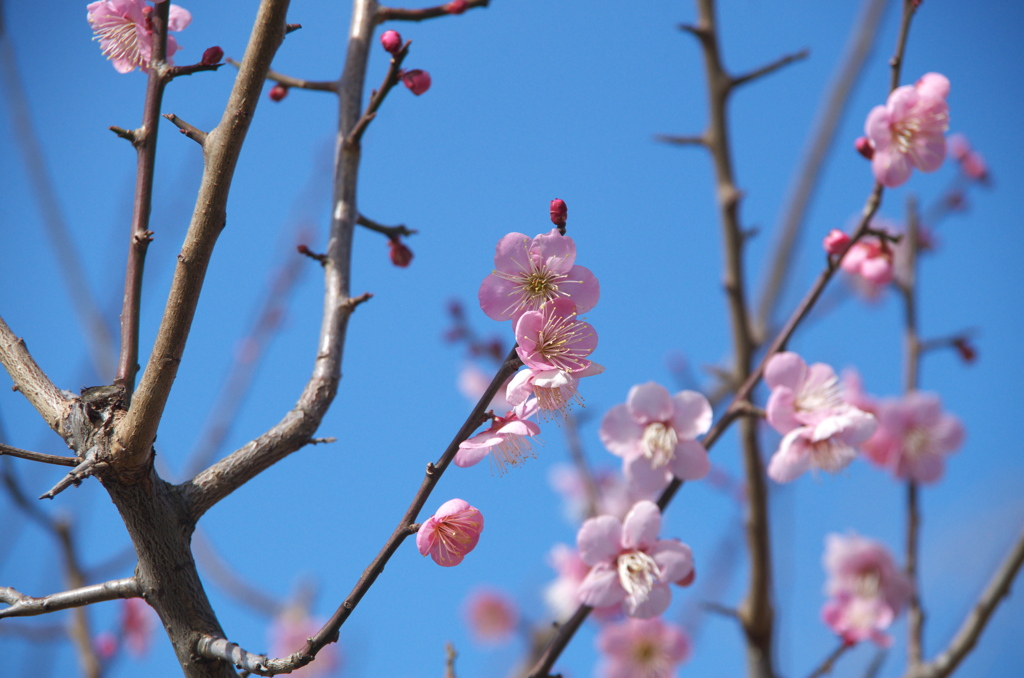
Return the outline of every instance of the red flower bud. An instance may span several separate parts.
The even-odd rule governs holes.
[[[460,14],[464,12],[468,9],[468,4],[467,0],[453,0],[445,5],[444,6],[444,10],[449,14]]]
[[[281,84],[277,84],[270,89],[269,94],[270,99],[276,102],[279,102],[285,98],[288,94],[289,88]]]
[[[836,255],[841,253],[846,247],[850,241],[850,237],[844,232],[838,229],[834,229],[823,239],[823,246],[826,252],[831,255]]]
[[[971,363],[975,361],[977,357],[977,350],[971,345],[966,337],[962,337],[954,340],[953,345],[958,352],[962,360],[966,363]]]
[[[220,63],[224,55],[223,49],[218,46],[214,46],[205,50],[202,56],[200,63],[206,66],[211,66]]]
[[[419,96],[428,90],[431,85],[431,78],[428,72],[419,69],[412,69],[401,74],[403,82],[408,89],[415,95]]]
[[[855,142],[855,148],[862,156],[869,160],[873,159],[874,149],[872,141],[867,137],[860,137]]]
[[[402,39],[400,34],[394,30],[386,30],[381,36],[380,40],[383,47],[386,51],[392,54],[396,54],[402,47]]]
[[[388,243],[390,248],[389,256],[394,265],[400,267],[407,267],[413,258],[413,253],[398,237],[389,239]]]
[[[552,223],[559,227],[559,229],[564,230],[567,218],[567,205],[562,199],[553,199],[550,204],[550,216]]]

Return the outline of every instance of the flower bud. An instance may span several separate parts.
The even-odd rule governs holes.
[[[837,255],[844,251],[850,241],[850,237],[844,232],[838,229],[832,229],[823,241],[823,246],[826,252],[831,255]]]
[[[386,51],[392,54],[396,54],[402,47],[402,39],[400,34],[394,30],[387,30],[382,34],[380,39],[383,47]]]
[[[468,4],[467,0],[453,0],[442,7],[449,14],[460,14],[464,12],[468,9]]]
[[[269,96],[272,101],[279,102],[285,98],[288,94],[289,88],[281,84],[277,84],[269,90]]]
[[[961,337],[953,340],[953,345],[959,354],[961,359],[966,363],[971,363],[975,361],[977,357],[977,350],[971,345],[966,337]]]
[[[564,231],[566,225],[567,215],[567,205],[562,199],[553,199],[550,204],[550,216],[552,223]]]
[[[222,48],[218,46],[214,46],[205,50],[202,56],[200,63],[205,66],[211,66],[220,63],[224,55],[224,52]]]
[[[404,84],[415,95],[419,96],[428,90],[431,85],[431,78],[428,72],[418,69],[413,69],[408,71],[403,72],[401,76]]]
[[[407,267],[413,258],[413,252],[397,237],[389,239],[388,243],[390,248],[389,256],[392,262],[395,266],[402,267]]]
[[[865,159],[872,160],[874,153],[874,146],[871,140],[867,137],[860,137],[855,142],[855,147],[858,153],[860,153]]]

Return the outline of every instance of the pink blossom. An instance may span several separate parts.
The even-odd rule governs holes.
[[[530,400],[509,411],[505,417],[495,417],[491,425],[487,430],[460,443],[459,449],[452,462],[458,467],[468,467],[477,464],[489,453],[493,452],[492,460],[497,466],[500,473],[505,473],[507,465],[518,466],[528,456],[534,456],[529,438],[540,434],[540,428],[536,423],[525,420],[536,412],[536,400]]]
[[[688,637],[680,627],[664,622],[660,617],[648,619],[627,619],[617,624],[604,626],[596,643],[606,658],[602,674],[607,678],[670,678],[676,675],[675,667],[690,657],[691,645]]]
[[[960,133],[955,133],[948,138],[949,153],[959,164],[960,168],[964,175],[982,183],[987,183],[989,179],[988,165],[981,155],[973,149],[966,136]]]
[[[153,34],[151,15],[154,9],[141,0],[101,0],[87,5],[87,19],[95,34],[95,39],[100,41],[102,53],[108,58],[119,73],[128,73],[137,67],[148,73],[151,59]],[[191,15],[187,10],[172,4],[169,9],[168,30],[177,32],[187,27],[191,21]],[[168,35],[166,54],[168,64],[172,63],[171,57],[179,48],[174,36]]]
[[[893,249],[889,243],[878,239],[871,238],[860,240],[853,245],[842,259],[841,268],[849,274],[860,277],[874,285],[885,285],[892,281],[894,276]]]
[[[380,40],[383,48],[389,53],[394,54],[400,50],[402,46],[402,37],[396,30],[386,30],[381,36]]]
[[[860,155],[867,159],[870,160],[874,157],[874,145],[868,137],[859,137],[855,142],[855,148]]]
[[[600,290],[598,281],[587,268],[575,265],[576,249],[573,239],[560,234],[556,228],[532,239],[522,233],[509,233],[501,239],[496,247],[494,262],[495,269],[482,282],[478,295],[481,309],[494,320],[516,320],[526,312],[539,310],[547,301],[570,298],[575,304],[577,312],[585,313],[595,306],[599,298]]]
[[[890,552],[880,543],[851,533],[845,536],[833,533],[827,536],[823,564],[828,576],[825,589],[830,598],[822,609],[823,620],[848,643],[870,640],[881,646],[889,646],[893,640],[883,632],[909,601],[912,591],[912,583],[896,565]]]
[[[93,649],[101,660],[107,661],[114,657],[118,649],[118,639],[111,631],[104,631],[95,635],[92,642]]]
[[[614,406],[606,413],[600,428],[601,440],[610,452],[623,458],[624,473],[631,486],[641,493],[656,491],[664,487],[674,476],[683,480],[699,480],[707,474],[710,467],[707,451],[695,438],[707,432],[711,426],[712,412],[710,404],[704,396],[694,391],[682,391],[671,397],[667,389],[653,382],[649,382],[631,387],[626,403]]]
[[[579,587],[591,569],[581,558],[577,549],[565,544],[556,544],[549,553],[548,562],[557,573],[557,578],[546,587],[544,593],[545,602],[556,620],[566,620],[575,612],[581,603],[579,597]],[[606,607],[596,608],[590,614],[599,621],[607,621],[622,617],[621,603]]]
[[[800,356],[791,352],[782,352],[772,356],[765,368],[765,382],[772,390],[766,406],[767,421],[784,436],[779,448],[770,460],[767,471],[770,478],[778,482],[790,482],[812,468],[835,472],[846,467],[857,456],[857,446],[866,441],[877,425],[873,416],[854,407],[844,400],[838,378],[830,366],[819,362],[808,367]]]
[[[604,367],[591,361],[588,367],[573,373],[560,369],[546,369],[536,370],[529,368],[518,371],[507,385],[506,398],[510,404],[517,405],[523,402],[532,395],[536,398],[542,417],[549,419],[556,415],[564,417],[574,404],[582,405],[583,399],[578,390],[579,378],[597,375],[604,371]]]
[[[897,187],[906,182],[913,166],[928,173],[939,168],[945,156],[946,148],[944,134],[948,127],[948,109],[947,98],[950,86],[947,77],[936,73],[928,73],[914,84],[900,87],[891,92],[885,106],[877,106],[870,112],[865,124],[865,132],[874,145],[872,168],[878,182],[888,187]]]
[[[420,69],[413,69],[408,71],[404,71],[401,75],[403,83],[413,94],[418,96],[426,92],[431,87],[431,78],[428,72]]]
[[[672,598],[669,583],[687,581],[694,571],[691,548],[677,540],[661,540],[657,538],[661,522],[661,512],[655,502],[644,500],[636,503],[623,520],[606,515],[588,519],[581,527],[576,538],[581,559],[592,568],[580,586],[578,594],[581,602],[592,607],[604,607],[621,604],[625,614],[631,617],[650,618],[665,612]]]
[[[553,224],[563,231],[566,225],[567,219],[567,206],[564,200],[559,199],[555,199],[550,202],[550,217]]]
[[[501,591],[487,588],[475,589],[468,597],[465,606],[465,615],[468,625],[476,640],[483,643],[498,644],[511,640],[515,633],[519,620],[519,612],[515,601]]]
[[[898,399],[886,399],[879,402],[876,412],[879,430],[863,445],[868,456],[875,464],[890,470],[896,477],[923,483],[931,483],[940,479],[944,472],[945,456],[957,450],[962,444],[964,437],[964,428],[957,418],[942,411],[941,401],[936,394],[922,392],[914,392]]]
[[[838,229],[832,229],[823,240],[823,247],[828,255],[837,255],[843,252],[850,241],[849,235]]]
[[[297,603],[287,606],[272,622],[268,631],[271,656],[282,657],[289,655],[305,645],[308,638],[314,635],[323,627],[325,620],[312,617],[304,604]],[[326,646],[316,655],[316,659],[307,665],[287,675],[300,678],[316,678],[331,675],[336,671],[341,663],[340,647],[338,643],[333,643]]]
[[[460,499],[453,499],[444,503],[432,517],[422,523],[416,537],[416,541],[419,552],[424,556],[429,554],[437,564],[446,567],[458,565],[463,559],[477,544],[484,525],[483,516],[479,510]]]
[[[586,371],[593,364],[586,357],[594,351],[598,340],[596,332],[590,324],[577,319],[577,308],[572,300],[564,297],[555,299],[543,305],[540,310],[523,313],[515,323],[515,334],[517,342],[516,352],[525,365],[536,372],[554,370],[572,373]]]

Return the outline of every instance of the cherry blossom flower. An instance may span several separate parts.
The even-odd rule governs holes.
[[[587,368],[571,373],[561,369],[546,369],[536,370],[529,368],[517,372],[508,384],[506,398],[510,404],[519,404],[531,396],[535,396],[543,418],[549,419],[557,415],[564,417],[574,404],[582,405],[583,399],[578,390],[579,378],[599,374],[604,371],[604,367],[591,361]]]
[[[540,434],[540,428],[536,423],[525,420],[536,412],[536,400],[530,400],[509,411],[505,417],[495,417],[491,425],[487,430],[460,443],[459,449],[452,462],[458,467],[468,467],[477,464],[489,453],[493,453],[492,460],[497,466],[500,473],[505,473],[507,465],[518,466],[528,456],[535,456],[532,452],[529,438]]]
[[[712,419],[712,408],[704,396],[694,391],[682,391],[672,396],[664,387],[652,382],[631,387],[626,403],[614,406],[606,413],[600,428],[601,440],[610,452],[623,458],[624,473],[631,486],[641,493],[658,491],[668,484],[673,475],[682,480],[699,480],[707,474],[710,467],[707,451],[695,438],[709,431]]]
[[[561,621],[568,619],[577,609],[581,602],[579,596],[580,585],[588,575],[590,568],[581,558],[577,549],[565,544],[556,544],[549,553],[548,562],[557,573],[557,578],[544,589],[544,600],[555,619]],[[608,621],[622,617],[622,605],[618,603],[610,606],[595,608],[590,615],[600,621]]]
[[[885,105],[876,107],[869,113],[865,125],[865,132],[874,146],[872,168],[878,182],[890,188],[900,186],[908,180],[913,166],[926,172],[935,171],[941,165],[946,153],[945,133],[949,121],[947,98],[950,86],[948,79],[939,73],[927,73],[913,85],[902,86],[891,92]]]
[[[519,620],[519,612],[516,603],[507,595],[497,590],[486,588],[481,588],[473,591],[467,598],[464,612],[469,627],[477,641],[487,644],[499,644],[513,639]]]
[[[501,239],[496,247],[494,262],[495,269],[482,282],[478,295],[481,307],[488,316],[496,320],[516,320],[526,312],[539,310],[546,302],[568,298],[574,302],[578,313],[585,313],[595,306],[599,298],[600,290],[598,281],[588,269],[574,264],[576,256],[576,248],[572,238],[560,234],[556,228],[532,239],[522,233],[509,233]]]
[[[847,273],[861,278],[874,285],[883,286],[892,281],[894,276],[894,252],[891,244],[881,239],[869,238],[860,240],[853,245],[842,259],[841,268]]]
[[[389,256],[392,263],[398,267],[408,267],[414,256],[412,250],[397,236],[388,239],[389,251]]]
[[[688,659],[691,653],[690,639],[681,628],[656,617],[651,619],[627,619],[617,624],[604,626],[598,638],[597,645],[606,658],[601,674],[607,678],[670,678],[676,675],[675,667]]]
[[[417,547],[422,556],[430,555],[437,564],[446,567],[455,566],[462,562],[465,555],[474,549],[477,544],[484,525],[483,516],[479,510],[460,499],[453,499],[444,503],[432,517],[422,523],[416,537]]]
[[[586,357],[594,351],[598,340],[596,332],[590,324],[577,319],[577,307],[570,298],[557,298],[543,305],[540,310],[523,313],[515,324],[515,334],[517,342],[516,352],[525,365],[535,371],[560,370],[568,373],[583,372],[593,364]]]
[[[153,33],[151,16],[154,9],[141,0],[101,0],[87,5],[87,19],[95,34],[95,39],[100,41],[102,53],[108,58],[119,73],[128,73],[137,67],[148,73],[152,52]],[[169,9],[168,30],[177,32],[187,27],[191,21],[191,13],[179,6],[171,4]],[[171,57],[179,48],[174,36],[167,35],[166,63],[172,63]]]
[[[912,584],[903,571],[897,567],[890,552],[880,543],[851,533],[845,536],[833,533],[827,536],[823,564],[828,576],[825,589],[830,598],[822,609],[822,620],[848,643],[870,640],[881,646],[889,646],[893,640],[883,632],[907,604],[912,592]]]
[[[426,92],[430,87],[432,82],[429,73],[420,69],[412,69],[401,73],[403,83],[414,95],[418,96]]]
[[[844,400],[838,378],[830,366],[819,362],[809,367],[800,356],[792,352],[782,352],[772,356],[765,368],[765,382],[772,390],[766,406],[767,421],[784,436],[779,448],[769,462],[767,475],[778,482],[790,482],[811,468],[819,468],[833,473],[844,468],[857,456],[857,447],[871,436],[877,424],[873,416],[854,407]]]
[[[316,634],[324,625],[325,620],[312,617],[304,603],[296,603],[287,606],[272,622],[268,630],[271,656],[278,657],[286,657],[306,644],[307,639]],[[313,662],[287,675],[300,678],[319,678],[333,674],[342,662],[339,643],[332,643],[321,649]]]
[[[694,569],[691,548],[677,540],[661,540],[657,538],[661,522],[661,512],[654,502],[645,500],[636,503],[623,520],[606,515],[589,519],[583,523],[576,537],[581,559],[592,568],[581,584],[578,593],[580,602],[593,607],[604,607],[621,604],[625,614],[630,617],[651,618],[663,613],[671,601],[670,583],[691,582]]]
[[[943,476],[946,455],[955,451],[961,446],[964,438],[964,428],[957,418],[942,411],[941,401],[937,395],[924,392],[914,392],[898,399],[885,399],[879,402],[877,408],[878,430],[864,445],[865,452],[874,463],[890,470],[896,477],[923,483],[935,482]]]

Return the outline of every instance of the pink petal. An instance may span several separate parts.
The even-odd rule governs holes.
[[[802,425],[795,415],[795,392],[788,387],[780,386],[772,390],[766,404],[766,418],[769,424],[781,434],[785,434]]]
[[[915,88],[921,97],[947,99],[950,89],[950,81],[943,75],[938,73],[930,72],[922,76],[915,84]]]
[[[693,554],[689,546],[677,540],[660,540],[649,552],[661,570],[662,581],[671,582],[678,582],[689,576],[694,570]]]
[[[169,10],[168,30],[173,31],[180,31],[186,28],[190,23],[192,19],[191,13],[187,10],[177,5],[171,4]]]
[[[673,395],[674,414],[671,420],[671,424],[681,439],[693,439],[707,432],[712,424],[713,414],[710,403],[704,395],[694,391],[685,390]]]
[[[630,459],[643,454],[641,446],[643,429],[636,421],[625,404],[614,405],[605,415],[599,431],[599,435],[602,442],[611,453],[626,459]]]
[[[622,533],[622,548],[629,550],[644,549],[656,543],[661,524],[661,511],[653,501],[647,500],[642,500],[637,502],[627,514],[623,522]]]
[[[766,365],[764,372],[764,380],[768,387],[773,390],[780,387],[786,387],[795,392],[799,391],[806,377],[807,366],[804,360],[797,354],[793,352],[781,352],[772,356]]]
[[[490,451],[490,446],[466,446],[464,441],[460,446],[453,459],[453,463],[457,466],[463,468],[472,466],[480,462]]]
[[[710,469],[709,455],[702,444],[693,440],[680,440],[674,450],[674,457],[668,466],[673,475],[682,480],[699,480],[705,477]]]
[[[600,286],[598,280],[589,269],[577,265],[572,267],[568,274],[568,281],[578,281],[579,284],[569,288],[572,300],[575,302],[579,313],[584,313],[595,307],[600,297]]]
[[[671,480],[672,475],[670,470],[666,467],[656,469],[652,467],[650,460],[641,454],[628,458],[624,458],[623,465],[623,474],[626,478],[629,489],[634,496],[652,496],[665,488]]]
[[[653,381],[633,386],[628,394],[627,403],[630,413],[641,427],[653,422],[666,422],[671,419],[674,411],[673,401],[667,389]]]
[[[894,148],[890,147],[884,151],[877,150],[872,160],[872,169],[878,182],[887,187],[892,188],[900,186],[909,179],[912,167],[908,158],[905,154],[899,152]]]
[[[577,536],[577,547],[581,558],[586,565],[593,566],[608,562],[617,557],[621,550],[622,530],[622,522],[613,516],[603,515],[586,520],[581,527]]]
[[[575,243],[571,237],[562,235],[556,228],[545,234],[539,235],[534,238],[530,247],[530,255],[542,262],[542,266],[556,273],[568,273],[573,267],[576,255]]]
[[[508,320],[514,317],[513,311],[518,305],[519,291],[513,282],[493,274],[485,277],[478,292],[478,298],[481,308],[488,317],[495,320]]]
[[[671,601],[671,592],[667,584],[656,584],[652,589],[646,599],[638,605],[634,606],[629,598],[626,598],[623,603],[624,612],[631,617],[643,619],[649,619],[657,616],[663,613],[668,607]]]
[[[597,608],[620,604],[627,594],[621,584],[617,571],[608,563],[601,563],[593,567],[581,583],[578,590],[578,597],[581,603]]]
[[[810,468],[810,457],[808,444],[805,437],[810,433],[808,426],[793,430],[787,434],[780,443],[780,448],[772,457],[769,463],[767,471],[768,476],[777,482],[782,483],[790,482],[800,476]]]

